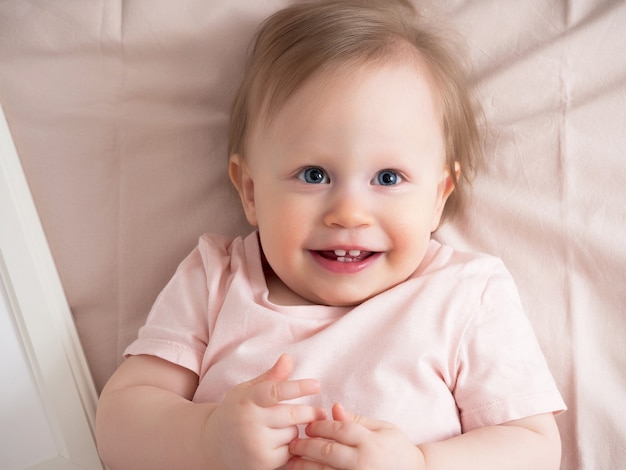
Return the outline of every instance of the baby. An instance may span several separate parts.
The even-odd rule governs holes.
[[[406,0],[331,0],[296,4],[273,15],[261,26],[232,113],[229,140],[229,175],[240,196],[247,220],[258,229],[242,239],[205,234],[158,298],[138,338],[125,352],[127,358],[103,389],[98,410],[97,437],[102,458],[111,468],[312,469],[558,469],[561,445],[553,414],[565,408],[521,306],[513,280],[500,261],[490,256],[459,252],[430,238],[442,220],[455,207],[481,152],[476,118],[455,57]]]

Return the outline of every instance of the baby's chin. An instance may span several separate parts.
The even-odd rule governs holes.
[[[359,305],[397,286],[407,279],[401,278],[396,278],[394,282],[384,283],[372,283],[372,285],[367,285],[367,281],[363,282],[354,282],[339,284],[322,285],[312,287],[310,283],[305,283],[298,285],[288,281],[283,283],[292,291],[294,295],[302,299],[301,304],[307,304],[322,305],[332,307],[343,307],[347,308]]]

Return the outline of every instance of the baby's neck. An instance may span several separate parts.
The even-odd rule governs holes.
[[[265,278],[268,290],[268,297],[269,301],[276,305],[288,306],[305,305],[313,305],[313,303],[299,295],[292,290],[270,269],[265,271]]]

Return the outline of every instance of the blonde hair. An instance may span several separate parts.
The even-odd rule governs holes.
[[[313,75],[327,69],[338,68],[351,64],[361,65],[377,61],[383,62],[400,57],[418,57],[425,61],[434,77],[442,111],[442,125],[445,138],[446,158],[455,188],[446,205],[444,217],[456,211],[465,189],[482,158],[482,147],[477,118],[479,111],[471,99],[461,63],[453,52],[453,45],[424,21],[408,0],[323,0],[296,4],[277,12],[264,21],[257,32],[242,82],[234,100],[230,121],[228,152],[245,157],[246,136],[257,119],[271,120],[293,94]],[[455,162],[461,167],[460,179],[455,172]]]

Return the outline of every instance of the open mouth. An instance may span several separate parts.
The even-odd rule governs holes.
[[[334,261],[346,263],[360,262],[376,253],[371,251],[337,249],[335,250],[318,251],[318,254],[322,257],[329,260]]]

